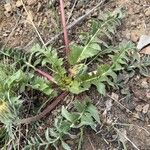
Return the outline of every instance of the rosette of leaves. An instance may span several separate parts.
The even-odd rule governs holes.
[[[97,123],[100,123],[100,120],[98,112],[95,106],[89,101],[79,102],[80,101],[75,101],[73,109],[76,110],[70,112],[63,106],[61,110],[61,115],[56,118],[55,120],[54,127],[52,128],[47,128],[46,132],[45,133],[45,137],[42,138],[40,135],[33,137],[28,141],[28,145],[24,148],[27,150],[32,149],[39,149],[41,148],[46,150],[47,149],[51,146],[53,146],[57,149],[59,149],[59,145],[61,144],[64,150],[71,150],[71,147],[66,143],[65,139],[67,139],[67,137],[72,138],[76,136],[74,135],[72,135],[71,130],[74,129],[78,129],[82,130],[83,128],[84,127],[89,126],[93,129],[96,130]]]
[[[115,87],[115,83],[117,76],[117,72],[124,69],[129,63],[132,52],[136,50],[133,44],[129,42],[123,42],[117,46],[112,46],[103,40],[103,37],[106,37],[111,40],[116,32],[116,27],[121,24],[121,20],[123,16],[122,12],[117,10],[117,11],[106,14],[99,20],[94,22],[92,27],[91,32],[87,33],[83,40],[84,41],[81,45],[73,44],[71,45],[71,49],[69,57],[69,63],[71,67],[69,70],[69,74],[65,69],[63,59],[58,57],[57,52],[50,47],[46,48],[42,48],[38,45],[35,45],[31,50],[33,55],[35,55],[37,59],[34,64],[41,62],[43,66],[50,67],[50,71],[55,80],[57,85],[63,90],[69,91],[72,93],[78,94],[89,89],[92,85],[96,85],[97,89],[101,94],[105,95],[106,91],[106,85],[111,85],[109,86]],[[99,64],[95,64],[95,69],[90,72],[90,65],[93,61],[89,60],[92,58],[93,59],[98,56],[105,58],[107,54],[107,56],[109,61],[106,63],[104,62]]]

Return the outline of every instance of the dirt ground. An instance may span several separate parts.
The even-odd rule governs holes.
[[[89,91],[87,94],[98,107],[103,123],[100,125],[96,134],[88,129],[84,134],[84,141],[82,149],[85,150],[121,150],[123,149],[121,141],[124,141],[127,145],[127,150],[150,150],[150,78],[141,76],[139,73],[132,78],[128,80],[126,84],[123,86],[122,91],[113,91],[109,92],[107,97],[103,98],[93,89],[92,95]],[[126,16],[121,27],[119,27],[116,37],[116,41],[130,40],[137,44],[141,35],[150,35],[150,0],[107,0],[107,2],[104,6],[94,13],[85,21],[76,26],[73,31],[69,31],[69,35],[72,40],[76,40],[78,36],[78,30],[84,29],[89,19],[93,17],[94,18],[100,17],[101,13],[101,10],[106,11],[122,7],[126,11]],[[9,0],[11,2],[11,6],[6,6],[7,0],[0,0],[0,46],[2,49],[6,47],[28,50],[35,42],[41,42],[34,28],[22,6],[14,0]],[[58,3],[51,4],[49,0],[24,0],[25,7],[31,15],[30,15],[41,37],[45,43],[62,30],[60,22],[60,15]],[[100,0],[79,0],[73,11],[71,17],[70,14],[74,1],[72,0],[65,0],[66,8],[66,17],[70,16],[68,24],[83,14],[97,4]],[[61,38],[53,42],[59,48],[63,43]],[[76,142],[70,141],[73,149],[76,149]],[[122,95],[121,92],[128,90],[128,93]],[[124,74],[124,78],[128,78],[128,74]],[[122,138],[121,134],[125,135],[126,138]],[[108,111],[106,107],[110,107]],[[115,125],[112,127],[112,123]]]

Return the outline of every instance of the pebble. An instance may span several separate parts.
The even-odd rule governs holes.
[[[3,36],[6,37],[9,35],[6,33],[4,33]]]
[[[131,32],[131,33],[130,37],[132,41],[136,43],[139,39],[139,34],[135,31]]]
[[[36,2],[36,0],[27,0],[27,3],[29,6],[35,4]]]
[[[149,44],[150,44],[150,36],[146,35],[142,35],[139,40],[137,47],[138,49],[142,49],[143,48]]]
[[[141,105],[137,105],[135,109],[137,112],[141,112],[143,108],[143,106]]]
[[[150,99],[150,92],[147,92],[146,95],[147,98]]]
[[[6,11],[7,12],[11,12],[12,11],[12,7],[10,3],[8,3],[4,5],[4,7]]]
[[[147,10],[146,8],[145,14],[147,17],[150,16],[150,6]]]
[[[147,88],[145,89],[149,88],[148,81],[147,83],[147,78],[145,78],[141,80],[141,87],[143,88]]]
[[[142,110],[143,114],[146,114],[148,112],[149,108],[150,105],[148,104],[146,104],[143,108],[143,112]]]
[[[16,7],[18,7],[18,8],[22,6],[22,4],[21,0],[18,0],[16,3]]]

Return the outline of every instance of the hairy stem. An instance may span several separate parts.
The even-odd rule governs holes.
[[[61,15],[61,19],[63,27],[64,34],[64,38],[66,50],[66,55],[68,56],[70,51],[69,46],[68,34],[66,24],[65,15],[64,8],[64,4],[63,0],[60,0],[60,5]]]
[[[26,62],[27,65],[32,68],[42,76],[46,78],[50,81],[56,84],[57,84],[57,83],[53,77],[47,73],[41,70],[36,68],[32,65],[30,63]]]
[[[51,81],[56,84],[57,84],[57,83],[53,77],[47,73],[39,69],[35,69],[36,73],[37,72],[41,75],[46,78],[50,81]]]

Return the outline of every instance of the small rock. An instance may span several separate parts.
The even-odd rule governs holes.
[[[139,5],[135,7],[134,13],[136,14],[140,14],[141,10],[141,5],[140,7]]]
[[[9,35],[6,33],[4,33],[3,36],[6,37]]]
[[[36,0],[27,0],[27,3],[29,6],[35,4],[36,2]]]
[[[18,34],[18,32],[16,32],[15,35],[16,37]]]
[[[118,100],[119,98],[118,94],[112,92],[111,97],[113,99]]]
[[[130,39],[130,35],[131,36],[129,31],[128,30],[123,32],[122,32],[126,39]]]
[[[146,104],[143,108],[143,112],[142,110],[143,114],[146,114],[148,111],[150,105],[148,104]]]
[[[150,92],[147,92],[146,95],[147,98],[150,99]]]
[[[10,12],[4,11],[4,15],[7,17],[10,17],[12,13]]]
[[[12,7],[10,3],[8,3],[4,5],[4,7],[6,11],[7,12],[11,12],[12,11]]]
[[[145,89],[149,88],[148,81],[147,83],[147,78],[143,78],[145,79],[142,79],[141,83],[141,87],[143,88],[147,88]]]
[[[144,48],[139,52],[142,54],[150,55],[150,46],[148,46]]]
[[[133,21],[132,23],[131,21],[131,26],[136,26],[137,25],[135,21]]]
[[[132,31],[130,37],[132,41],[136,43],[139,39],[139,34],[138,33],[134,31],[133,33]]]
[[[16,7],[21,7],[22,6],[22,2],[19,0],[16,2]]]
[[[111,110],[112,106],[112,100],[107,100],[106,103],[106,110],[109,111]]]
[[[138,43],[137,47],[139,50],[143,48],[149,44],[150,44],[150,36],[146,35],[142,35],[140,38],[139,42]]]
[[[150,16],[150,6],[147,10],[146,8],[145,14],[147,17]]]
[[[141,112],[143,108],[143,106],[141,105],[137,105],[135,109],[136,111]]]

